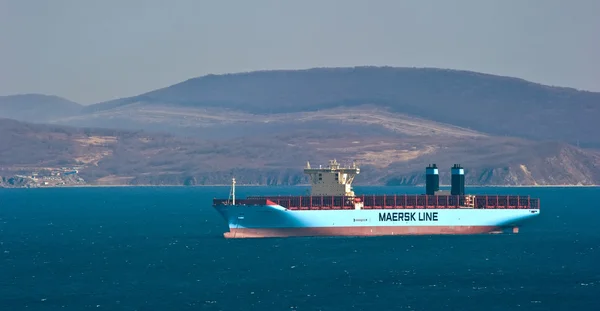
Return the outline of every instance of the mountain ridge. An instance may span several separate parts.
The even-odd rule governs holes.
[[[13,115],[0,115],[28,122],[38,122],[76,126],[108,127],[132,130],[139,129],[188,135],[203,135],[210,138],[241,124],[233,124],[227,129],[224,122],[209,124],[186,122],[184,115],[175,117],[164,110],[214,111],[221,109],[220,114],[236,112],[258,115],[262,117],[293,113],[317,112],[322,110],[345,109],[369,105],[394,113],[408,115],[444,124],[466,128],[493,135],[519,137],[529,139],[555,139],[587,147],[600,148],[600,138],[594,132],[600,130],[596,123],[600,116],[600,93],[545,85],[523,79],[464,70],[431,68],[359,66],[330,68],[325,67],[296,70],[268,70],[197,77],[138,95],[82,107],[78,113],[69,112],[57,117],[20,118]],[[244,128],[244,134],[262,133],[256,125],[253,129]],[[152,115],[147,112],[157,107],[163,110]],[[136,117],[143,113],[145,118]],[[302,126],[298,123],[289,126]]]
[[[24,94],[20,94],[0,96],[0,117],[37,122],[44,122],[59,118],[76,115],[80,113],[84,106],[59,96],[33,93],[28,93]]]
[[[16,173],[63,166],[81,167],[81,176],[92,184],[226,184],[233,173],[242,182],[261,184],[299,184],[307,181],[299,166],[306,162],[325,164],[331,158],[347,161],[358,160],[363,168],[358,184],[413,184],[422,182],[424,163],[436,163],[442,168],[460,162],[471,172],[466,182],[477,185],[588,185],[600,183],[599,167],[600,127],[596,122],[600,115],[600,93],[544,85],[522,79],[473,72],[431,68],[427,69],[368,66],[295,70],[279,70],[202,76],[135,96],[84,107],[78,110],[58,112],[60,116],[35,118],[27,123],[3,120],[0,125],[6,134],[0,136],[0,143],[13,149],[1,149],[4,172]]]
[[[600,147],[600,137],[589,134],[598,128],[594,121],[600,117],[600,93],[561,87],[552,87],[522,79],[474,72],[430,68],[426,69],[387,67],[344,67],[298,70],[273,70],[197,77],[169,86],[134,96],[84,107],[85,113],[114,112],[113,117],[119,117],[118,111],[155,106],[196,109],[226,109],[261,115],[310,112],[343,107],[349,108],[369,104],[397,113],[406,114],[438,122],[465,127],[490,134],[512,136],[533,139],[555,139],[592,146]]]

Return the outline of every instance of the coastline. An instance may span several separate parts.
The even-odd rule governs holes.
[[[0,186],[0,189],[32,189],[77,188],[113,188],[136,187],[183,187],[187,188],[202,187],[230,187],[230,184],[195,185],[148,185],[108,184],[104,185],[94,184],[89,184],[87,185],[70,185],[50,186],[28,187],[4,187]],[[600,185],[465,185],[465,187],[474,188],[589,188],[600,187]],[[309,187],[309,184],[287,185],[277,185],[273,186],[269,185],[247,184],[236,184],[236,187]],[[402,185],[388,186],[384,184],[376,184],[362,185],[358,184],[353,187],[387,187],[418,188],[422,188],[426,185]],[[450,185],[440,185],[440,188],[445,188],[450,189]]]

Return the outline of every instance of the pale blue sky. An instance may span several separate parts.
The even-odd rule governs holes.
[[[437,67],[471,70],[518,77],[546,84],[600,91],[600,0],[476,0],[468,1],[422,0],[408,1],[248,0],[231,1],[167,0],[0,0],[0,95],[20,93],[41,93],[61,96],[86,104],[135,95],[201,75],[257,70],[366,65]]]

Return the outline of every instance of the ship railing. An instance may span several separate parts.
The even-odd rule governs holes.
[[[248,198],[244,199],[236,199],[235,202],[236,205],[246,205],[250,206],[265,205],[268,203],[266,199],[262,198]],[[213,199],[213,205],[232,205],[234,200],[230,199]]]
[[[289,209],[294,209],[307,210],[316,209],[320,210],[327,209],[354,209],[355,202],[359,202],[363,203],[362,209],[450,209],[467,207],[477,209],[539,209],[539,199],[528,196],[496,195],[474,195],[470,196],[460,195],[359,195],[354,197],[344,196],[252,196],[247,199],[253,199],[267,200]]]

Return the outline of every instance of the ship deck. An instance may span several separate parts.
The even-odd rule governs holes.
[[[359,195],[354,197],[338,196],[251,196],[244,199],[236,199],[236,205],[278,205],[291,210],[332,210],[355,209],[354,198],[360,199],[363,204],[362,209],[455,209],[468,207],[479,209],[540,209],[540,199],[527,196],[501,195],[476,195],[472,196],[456,195]],[[232,204],[230,199],[213,199],[213,205]]]

